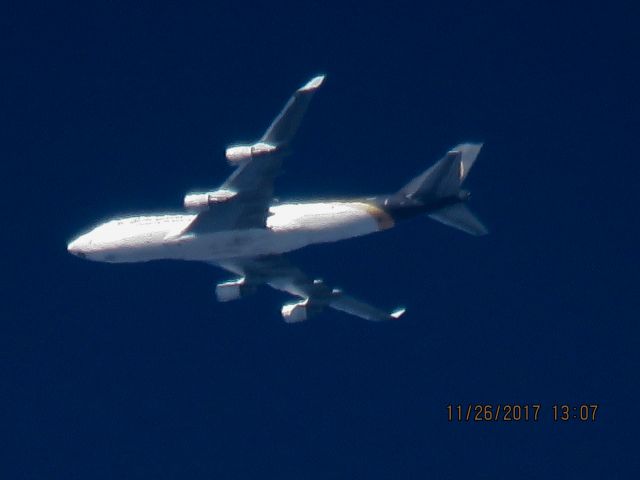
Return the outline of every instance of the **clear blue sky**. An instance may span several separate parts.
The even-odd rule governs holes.
[[[213,2],[22,3],[1,8],[0,27],[3,48],[0,139],[5,217],[0,346],[1,477],[7,479],[100,478],[541,478],[617,478],[637,476],[638,321],[637,184],[637,119],[630,103],[638,55],[637,9],[612,2],[511,2],[371,3],[313,2],[215,7]],[[165,262],[131,265],[87,263],[66,254],[66,242],[91,224],[116,214],[179,209],[185,191],[219,185],[230,172],[222,156],[225,145],[259,136],[293,90],[316,73],[327,73],[327,82],[315,98],[277,188],[278,197],[385,193],[396,189],[460,141],[485,141],[485,146],[467,182],[473,208],[492,230],[489,236],[476,239],[422,218],[383,234],[299,251],[292,258],[310,273],[387,307],[401,302],[410,308],[402,321],[378,326],[331,311],[302,325],[285,326],[278,313],[285,296],[265,289],[244,303],[216,304],[212,287],[227,275],[205,265]],[[541,403],[541,419],[535,423],[448,423],[445,410],[449,403]],[[550,418],[553,403],[599,403],[597,421],[558,423]]]

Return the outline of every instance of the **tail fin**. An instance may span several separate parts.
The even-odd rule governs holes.
[[[396,198],[407,198],[427,205],[442,206],[431,213],[430,217],[444,224],[474,235],[483,235],[489,232],[486,228],[467,208],[462,202],[468,197],[468,192],[461,191],[461,187],[473,165],[482,147],[481,143],[477,144],[467,143],[458,145],[452,149],[439,161],[420,175],[412,180],[396,193]]]
[[[456,195],[474,163],[483,144],[468,144],[459,144],[452,149],[439,161],[420,175],[412,180],[397,193],[400,195],[418,200],[424,200],[440,198]]]

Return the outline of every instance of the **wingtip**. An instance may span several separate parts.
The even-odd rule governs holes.
[[[459,152],[465,154],[473,154],[477,155],[482,148],[485,142],[467,142],[465,143],[461,143],[452,148],[448,153],[454,153]]]
[[[406,311],[406,308],[402,307],[400,307],[393,311],[390,315],[391,318],[396,320],[403,316]]]
[[[325,75],[320,75],[313,78],[302,87],[298,90],[301,92],[306,92],[315,90],[321,86],[324,81],[325,77]]]

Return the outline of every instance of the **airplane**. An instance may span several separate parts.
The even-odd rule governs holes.
[[[391,228],[399,221],[424,214],[444,224],[474,235],[484,235],[488,230],[465,206],[470,194],[461,188],[483,144],[463,143],[448,151],[444,157],[395,193],[361,198],[282,203],[274,199],[274,180],[279,175],[283,161],[291,152],[291,144],[313,95],[324,82],[324,74],[313,78],[295,92],[261,138],[254,144],[230,146],[225,152],[226,160],[236,169],[217,190],[186,194],[183,202],[185,213],[137,216],[114,219],[101,224],[70,242],[66,248],[71,254],[89,260],[114,263],[174,259],[206,262],[237,275],[234,279],[216,284],[216,299],[225,302],[245,297],[264,284],[298,298],[280,308],[286,323],[302,322],[328,307],[371,321],[396,320],[405,313],[405,308],[397,308],[389,312],[375,307],[327,285],[321,280],[313,280],[286,259],[285,253],[313,244],[332,242],[374,233]]]

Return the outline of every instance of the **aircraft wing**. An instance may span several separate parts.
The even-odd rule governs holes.
[[[238,167],[218,190],[231,193],[225,201],[211,204],[207,210],[199,214],[185,232],[206,233],[230,229],[253,228],[264,228],[273,197],[273,188],[274,180],[280,173],[283,157],[289,153],[291,144],[315,91],[322,85],[325,76],[316,76],[295,92],[258,142],[253,145],[229,147],[225,153],[229,162]]]
[[[286,321],[297,321],[304,320],[311,314],[326,307],[330,307],[370,321],[381,321],[398,319],[404,312],[405,308],[399,308],[390,313],[348,295],[337,289],[330,289],[322,280],[312,280],[298,268],[291,264],[283,255],[273,255],[261,257],[227,260],[213,264],[243,277],[245,285],[255,285],[266,284],[275,289],[286,292],[302,299],[300,302],[283,306],[282,313]],[[292,308],[302,308],[304,316],[291,319]]]

